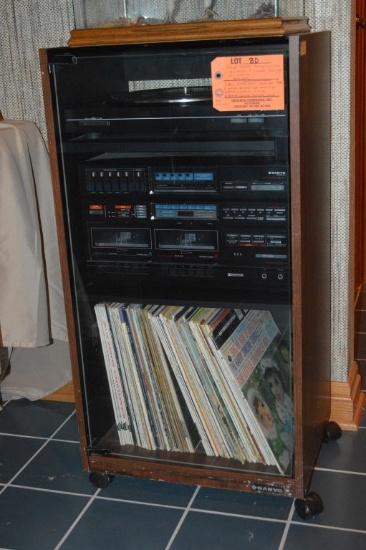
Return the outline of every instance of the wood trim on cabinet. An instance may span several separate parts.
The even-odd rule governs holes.
[[[200,21],[172,24],[141,25],[135,24],[117,27],[108,27],[77,29],[71,30],[68,46],[108,45],[125,44],[177,42],[184,42],[198,40],[206,40],[236,38],[278,36],[302,32],[310,32],[307,17],[285,18],[277,18],[265,18],[238,20],[210,21]]]
[[[73,313],[71,289],[69,274],[70,273],[69,266],[68,251],[66,241],[66,230],[62,202],[61,184],[60,180],[54,116],[50,81],[48,69],[47,49],[40,49],[39,54],[43,94],[47,128],[48,143],[52,180],[58,241],[60,253],[60,259],[65,305],[66,317],[69,340],[69,346],[73,380],[75,384],[75,395],[80,396],[75,401],[76,408],[79,419],[79,425],[83,428],[80,432],[80,436],[81,460],[83,469],[88,469],[88,463],[86,450],[87,446],[83,399],[82,400],[81,387],[82,387],[79,369],[77,345],[75,338],[75,321]]]

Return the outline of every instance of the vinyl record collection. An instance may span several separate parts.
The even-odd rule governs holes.
[[[293,413],[290,354],[284,337],[281,333],[270,311],[262,310],[111,303],[97,303],[95,310],[112,400],[120,445],[135,445],[152,451],[161,450],[180,452],[202,452],[209,456],[234,459],[241,462],[258,463],[273,466],[283,475],[291,461],[293,450]]]

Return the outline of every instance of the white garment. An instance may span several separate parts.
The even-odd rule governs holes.
[[[68,343],[54,340],[52,344],[36,348],[22,347],[13,348],[10,360],[11,363],[9,372],[1,382],[1,393],[4,401],[25,398],[31,400],[38,400],[58,390],[71,380],[71,367]]]
[[[4,120],[0,125],[0,325],[4,347],[36,347],[48,345],[53,339],[67,341],[67,335],[64,303],[56,228],[49,157],[44,143],[39,131],[33,122]]]

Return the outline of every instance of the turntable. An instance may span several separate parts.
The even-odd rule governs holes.
[[[210,87],[206,86],[184,86],[182,87],[162,88],[148,89],[129,92],[124,95],[111,97],[109,103],[113,105],[134,105],[138,106],[145,105],[164,105],[171,104],[184,106],[188,104],[204,103],[209,105],[212,101],[212,92]]]

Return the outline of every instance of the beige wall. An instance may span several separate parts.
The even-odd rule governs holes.
[[[331,152],[332,172],[331,212],[332,226],[332,380],[346,381],[354,356],[353,340],[354,326],[353,306],[354,296],[354,148],[354,78],[356,1],[352,0],[304,0],[304,9],[314,30],[330,29],[332,33],[331,83],[332,109],[332,148]]]

